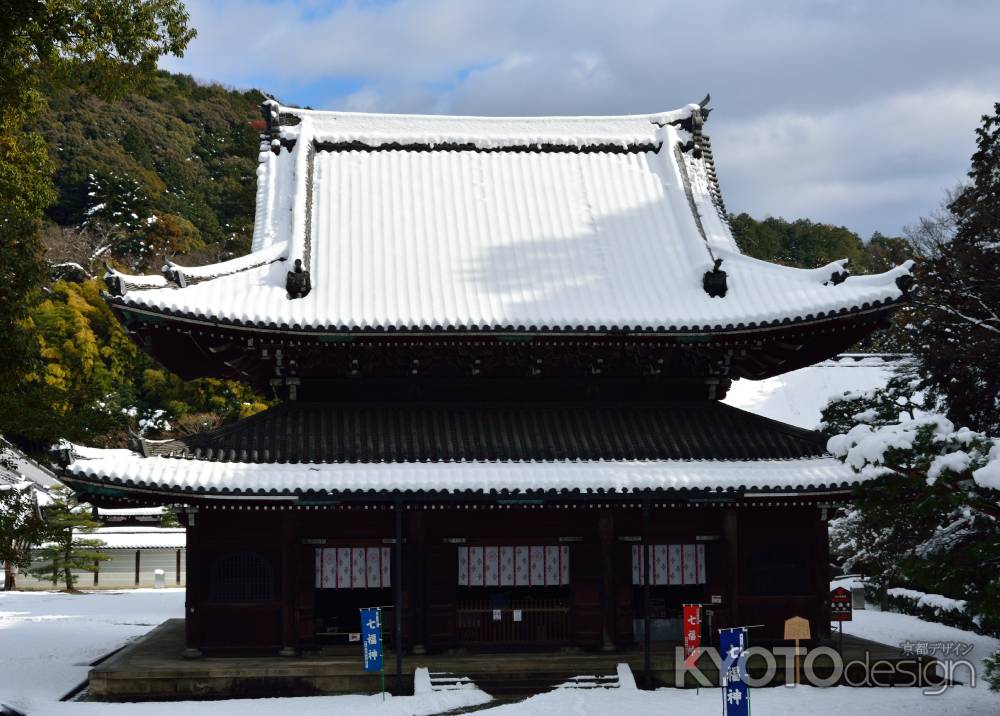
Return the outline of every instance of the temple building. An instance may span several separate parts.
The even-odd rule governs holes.
[[[209,432],[163,441],[135,438],[129,449],[61,448],[61,479],[103,509],[173,505],[187,529],[186,654],[298,653],[353,639],[360,607],[385,606],[388,644],[400,655],[467,649],[567,647],[611,650],[680,638],[681,604],[703,603],[711,628],[760,623],[755,640],[779,639],[785,618],[806,616],[817,639],[829,634],[827,518],[863,478],[825,452],[826,436],[723,405],[731,381],[767,378],[830,358],[884,324],[911,287],[908,265],[878,275],[850,276],[843,261],[808,271],[741,255],[730,230],[706,133],[707,102],[660,114],[611,117],[501,118],[380,115],[301,110],[267,102],[260,155],[252,252],[211,266],[186,267],[168,261],[160,276],[135,276],[109,271],[107,300],[138,345],[181,377],[213,376],[245,381],[278,401],[263,413]]]

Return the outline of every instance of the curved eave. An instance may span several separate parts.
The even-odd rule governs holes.
[[[184,504],[205,500],[260,501],[307,504],[326,501],[364,502],[386,502],[401,498],[415,502],[441,500],[480,502],[494,502],[498,500],[562,500],[586,502],[596,500],[624,501],[646,497],[662,500],[690,501],[719,499],[734,500],[753,497],[846,496],[868,478],[854,472],[850,478],[831,480],[805,485],[789,481],[779,481],[765,485],[740,483],[723,486],[611,487],[514,488],[454,487],[438,487],[403,489],[366,488],[346,489],[244,489],[240,488],[167,485],[151,481],[113,477],[82,468],[77,470],[63,469],[63,480],[73,489],[84,494],[145,502]],[[759,461],[764,462],[809,463],[809,458],[783,461]],[[691,461],[706,463],[713,461]]]
[[[463,326],[427,325],[418,327],[306,326],[274,322],[264,323],[219,317],[206,313],[195,313],[139,304],[105,293],[105,299],[113,309],[120,313],[129,312],[157,318],[165,318],[202,327],[227,328],[258,333],[291,334],[333,338],[351,336],[373,337],[399,335],[408,336],[505,336],[509,335],[564,336],[658,336],[663,335],[686,336],[723,336],[781,328],[831,322],[843,318],[889,312],[909,300],[906,295],[876,300],[800,316],[786,316],[765,322],[732,323],[709,325],[647,325],[553,326],[543,325]]]

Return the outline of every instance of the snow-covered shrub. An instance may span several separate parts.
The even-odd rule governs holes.
[[[937,594],[932,594],[905,588],[892,588],[887,591],[889,609],[894,611],[918,617],[926,621],[931,621],[970,631],[981,631],[978,620],[967,612],[967,601],[954,599]]]
[[[983,661],[985,670],[984,678],[989,685],[991,691],[1000,693],[1000,650],[997,650]]]

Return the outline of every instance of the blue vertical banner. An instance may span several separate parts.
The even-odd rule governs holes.
[[[364,672],[381,672],[383,667],[381,608],[366,608],[360,610],[361,616],[361,638],[363,650]]]
[[[747,635],[744,627],[720,630],[720,654],[722,661],[721,683],[723,694],[724,716],[749,716],[750,712],[749,697],[749,687],[746,681],[746,651]]]

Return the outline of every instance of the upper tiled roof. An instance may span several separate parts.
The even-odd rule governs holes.
[[[232,425],[175,440],[142,442],[141,451],[148,456],[169,456],[228,462],[278,462],[301,463],[604,460],[750,460],[813,457],[824,455],[826,439],[822,434],[787,425],[713,401],[685,403],[645,403],[583,401],[554,403],[448,403],[426,402],[386,403],[286,403]]]
[[[126,306],[220,322],[305,330],[468,329],[560,330],[596,327],[644,330],[690,331],[750,327],[814,318],[893,303],[902,296],[896,281],[908,269],[832,282],[841,264],[806,271],[766,263],[739,254],[725,219],[707,141],[699,132],[705,112],[696,104],[674,112],[643,116],[556,118],[486,118],[374,115],[271,108],[286,120],[261,147],[253,253],[236,261],[200,268],[169,267],[171,277],[120,277],[125,294],[115,301]],[[311,291],[302,298],[288,298],[285,276],[298,259],[310,274]],[[728,275],[726,297],[709,297],[701,282],[717,257]]]

